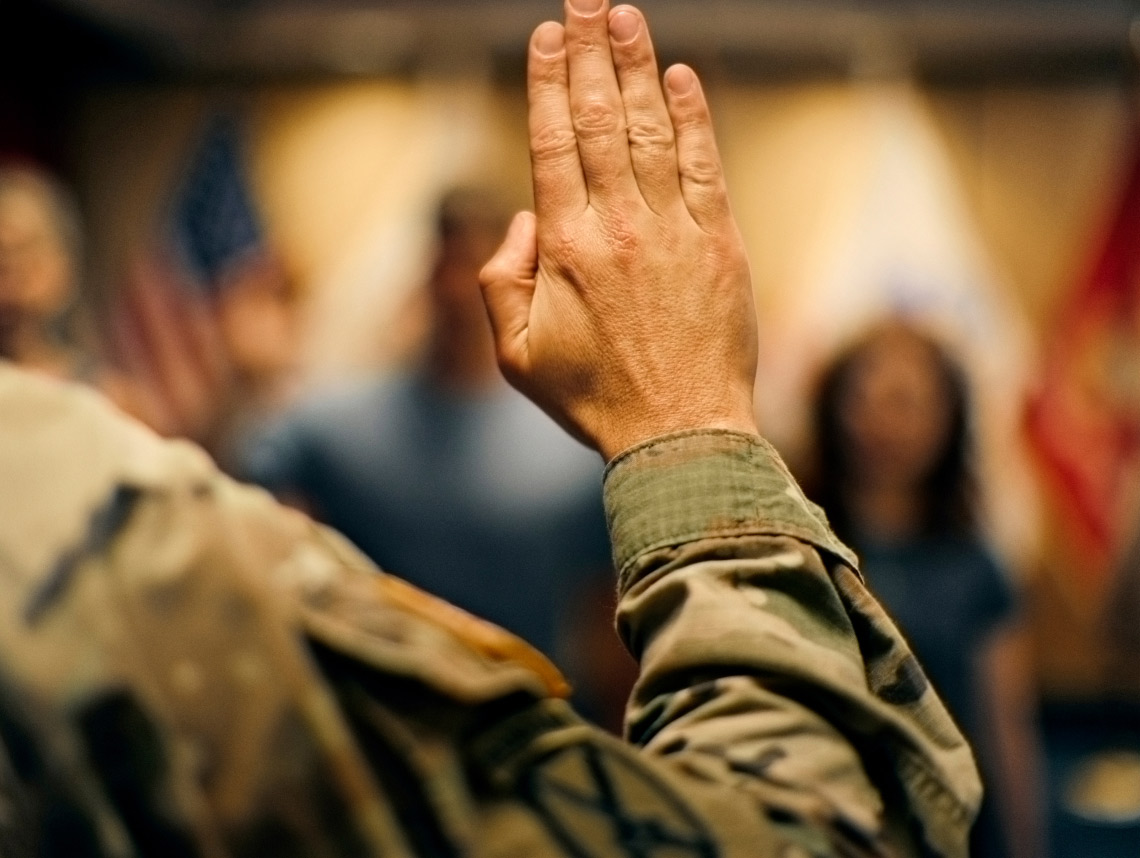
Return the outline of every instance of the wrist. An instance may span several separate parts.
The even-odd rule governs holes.
[[[857,560],[830,530],[822,512],[807,500],[774,448],[759,436],[728,430],[690,430],[655,438],[628,449],[607,465],[604,481],[604,496],[620,589],[628,589],[642,557],[655,550],[713,536],[725,537],[766,534],[788,535],[815,546],[855,569]]]
[[[701,418],[676,414],[669,417],[651,421],[640,421],[621,427],[615,427],[595,438],[595,445],[607,463],[612,462],[624,453],[649,441],[663,437],[703,431],[716,430],[734,432],[746,435],[759,437],[760,433],[750,408],[747,414],[731,414]]]

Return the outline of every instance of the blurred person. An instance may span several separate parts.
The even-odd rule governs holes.
[[[82,294],[86,252],[84,228],[79,208],[69,189],[50,172],[24,164],[0,165],[0,357],[24,368],[57,378],[82,382],[96,387],[125,411],[167,434],[181,434],[186,425],[170,423],[163,389],[146,376],[122,365],[103,346],[90,296]],[[151,326],[155,342],[162,342],[167,353],[177,344],[169,329]]]
[[[629,713],[627,745],[584,723],[559,698],[566,685],[545,660],[518,640],[377,571],[340,536],[222,476],[192,444],[160,440],[84,389],[50,383],[0,362],[0,607],[0,851],[6,856],[597,856],[669,855],[735,858],[962,856],[980,790],[970,752],[900,635],[863,585],[856,564],[756,430],[753,403],[756,337],[748,263],[729,205],[706,101],[693,70],[674,65],[660,82],[644,19],[632,8],[579,0],[566,5],[566,24],[541,24],[527,54],[536,214],[520,213],[481,278],[500,365],[511,381],[608,462],[604,492],[618,575],[619,627],[641,666]]]
[[[212,294],[197,294],[184,284],[176,282],[152,260],[138,260],[111,313],[109,348],[104,350],[90,303],[81,292],[84,266],[84,231],[79,209],[68,189],[50,173],[26,165],[0,166],[0,356],[23,367],[57,377],[85,382],[99,388],[120,406],[164,435],[191,437],[231,466],[231,445],[254,421],[283,402],[296,344],[296,289],[281,260],[270,252],[251,255],[229,268]]]
[[[321,393],[294,410],[251,445],[245,474],[285,498],[292,499],[344,534],[382,568],[398,569],[413,583],[512,630],[567,666],[576,660],[567,636],[571,607],[579,608],[583,599],[610,617],[612,612],[589,585],[612,577],[604,513],[597,491],[602,471],[595,455],[571,439],[537,407],[505,383],[497,367],[493,338],[478,286],[479,269],[497,247],[509,218],[492,192],[470,187],[452,189],[442,197],[436,213],[437,250],[426,288],[431,323],[426,348],[417,365]],[[610,655],[620,666],[629,662],[609,629]],[[590,620],[584,616],[574,626],[583,630]]]
[[[872,329],[836,358],[822,374],[814,410],[817,457],[813,498],[824,507],[833,528],[860,556],[869,585],[906,634],[950,710],[975,745],[988,790],[972,839],[972,856],[1043,856],[1047,838],[1032,662],[1020,598],[984,542],[976,519],[968,390],[964,374],[935,340],[903,321],[890,321]]]
[[[62,377],[84,378],[94,374],[90,355],[79,349],[74,317],[83,255],[82,229],[77,207],[61,184],[47,174],[30,167],[0,166],[0,355],[27,368]]]
[[[54,377],[82,381],[99,387],[120,405],[136,413],[145,408],[139,392],[123,378],[110,370],[95,346],[91,313],[81,294],[84,265],[84,231],[79,209],[71,193],[56,177],[39,168],[22,164],[0,164],[0,358]]]

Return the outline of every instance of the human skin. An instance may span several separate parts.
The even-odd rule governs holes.
[[[480,280],[495,336],[499,364],[506,378],[574,435],[595,448],[607,459],[648,438],[687,429],[720,428],[756,433],[752,402],[756,355],[756,332],[748,263],[730,207],[705,96],[692,69],[673,65],[660,80],[646,22],[639,11],[627,5],[610,9],[607,0],[567,0],[564,25],[549,21],[536,28],[528,52],[529,135],[536,210],[515,216],[503,245],[482,271]]]
[[[26,366],[60,375],[67,373],[67,357],[52,339],[49,329],[51,320],[57,316],[72,296],[75,280],[74,260],[69,252],[45,190],[32,177],[8,185],[0,195],[0,355]]]

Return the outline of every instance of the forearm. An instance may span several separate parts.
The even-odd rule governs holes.
[[[736,433],[696,431],[650,442],[617,459],[607,473],[606,496],[620,579],[619,630],[642,666],[626,725],[631,739],[705,779],[730,782],[755,794],[765,808],[817,827],[837,838],[880,838],[893,821],[884,811],[882,794],[899,790],[917,828],[937,854],[963,854],[968,819],[977,803],[978,787],[972,756],[896,630],[862,586],[850,554],[831,533],[818,509],[807,501],[771,448],[756,438]]]

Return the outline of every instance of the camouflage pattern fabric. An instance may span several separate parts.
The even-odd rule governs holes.
[[[0,367],[0,704],[0,856],[89,856],[545,856],[659,858],[753,856],[965,855],[966,831],[980,793],[972,757],[900,637],[863,587],[850,558],[765,444],[747,436],[705,431],[654,440],[612,462],[604,486],[620,573],[619,628],[643,669],[629,709],[627,744],[581,721],[565,702],[566,686],[552,665],[523,643],[374,569],[346,540],[220,474],[197,447],[158,439],[87,391]]]

